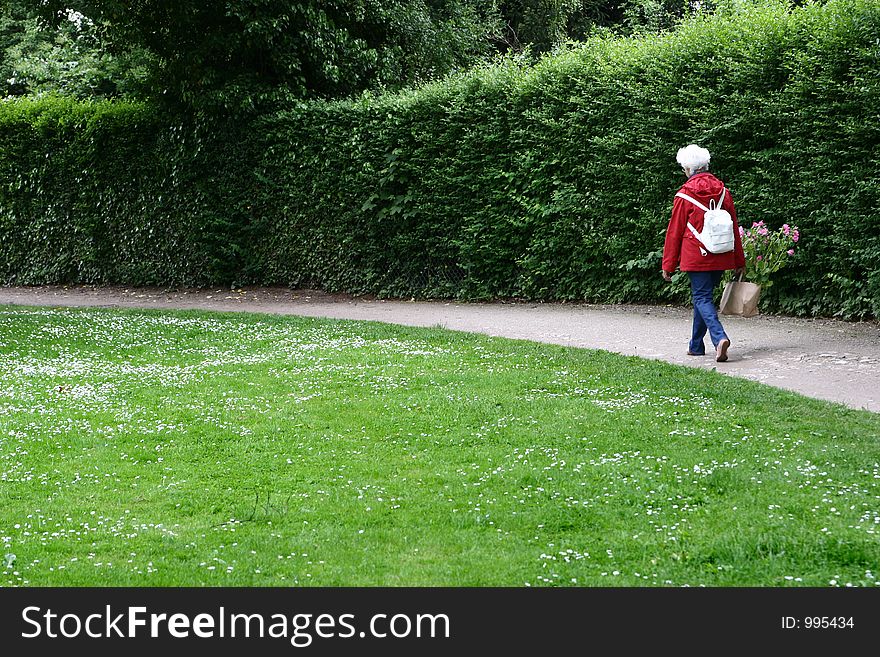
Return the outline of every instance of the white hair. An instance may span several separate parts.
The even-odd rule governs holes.
[[[708,150],[695,144],[691,144],[680,149],[677,153],[676,160],[682,167],[692,172],[708,169],[710,158],[710,154]]]

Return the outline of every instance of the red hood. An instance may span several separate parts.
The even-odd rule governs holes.
[[[723,184],[720,180],[710,173],[701,173],[693,176],[682,186],[681,191],[699,201],[704,205],[708,206],[711,198],[718,202],[722,192]]]

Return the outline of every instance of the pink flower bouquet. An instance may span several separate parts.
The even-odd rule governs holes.
[[[770,231],[763,221],[753,223],[750,229],[739,228],[746,262],[746,270],[744,279],[759,285],[765,290],[772,285],[771,275],[778,271],[786,265],[795,252],[795,246],[800,238],[799,228],[785,224],[777,231]]]

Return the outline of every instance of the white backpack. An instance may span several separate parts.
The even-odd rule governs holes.
[[[679,192],[675,195],[690,202],[705,212],[702,231],[698,232],[689,221],[687,226],[700,244],[700,251],[703,256],[707,256],[707,251],[716,254],[731,252],[734,248],[734,232],[732,216],[726,211],[721,208],[727,188],[723,188],[720,199],[716,205],[714,199],[710,200],[710,208],[704,205],[686,194]]]

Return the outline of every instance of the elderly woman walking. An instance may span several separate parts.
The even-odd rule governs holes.
[[[679,150],[676,158],[687,178],[674,199],[671,219],[666,234],[662,262],[662,276],[668,283],[677,267],[687,273],[690,279],[694,311],[692,334],[687,353],[694,356],[705,355],[704,336],[708,332],[715,348],[716,362],[726,362],[731,342],[719,319],[712,297],[724,271],[733,269],[738,276],[744,271],[745,261],[732,197],[721,181],[709,172],[710,152],[704,148],[692,144]],[[727,211],[732,219],[733,249],[719,253],[700,241],[699,234],[703,231],[704,217],[707,209],[717,206]]]

